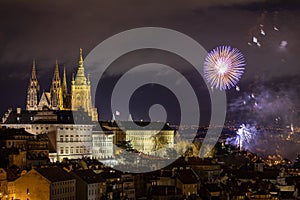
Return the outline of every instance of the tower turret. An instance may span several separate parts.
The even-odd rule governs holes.
[[[83,64],[83,61],[82,48],[80,48],[80,52],[78,66],[77,72],[75,80],[76,85],[86,85],[87,81],[87,79],[85,75]]]
[[[98,116],[97,109],[93,107],[92,103],[91,94],[91,88],[89,79],[86,78],[84,70],[83,61],[82,49],[80,48],[79,60],[78,64],[77,73],[75,79],[72,76],[71,95],[71,102],[72,110],[77,110],[81,108],[91,116],[93,121],[97,121],[98,120]]]

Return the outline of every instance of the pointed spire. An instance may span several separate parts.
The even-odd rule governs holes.
[[[33,63],[32,70],[31,78],[32,80],[36,80],[37,79],[36,74],[36,64],[35,59],[33,59]]]
[[[66,69],[64,66],[63,77],[62,89],[63,91],[62,90],[63,94],[67,94],[67,86],[66,73]]]
[[[53,79],[54,80],[58,81],[59,80],[60,82],[59,71],[58,60],[56,59],[55,69]]]
[[[39,109],[37,107],[39,99],[39,86],[36,74],[36,65],[35,60],[33,60],[32,71],[32,72],[28,88],[27,92],[27,96],[26,109],[29,110],[35,110]]]
[[[80,48],[79,64],[78,67],[76,76],[75,81],[76,84],[79,85],[86,85],[87,83],[87,81],[84,70],[83,63],[82,48]]]
[[[82,52],[82,48],[80,48],[80,52],[79,61],[79,67],[83,67],[83,59]]]

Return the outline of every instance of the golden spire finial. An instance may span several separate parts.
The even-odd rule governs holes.
[[[80,48],[80,52],[79,63],[79,67],[83,67],[83,59],[82,52],[82,48]]]

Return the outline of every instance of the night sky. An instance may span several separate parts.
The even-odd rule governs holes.
[[[69,82],[78,62],[79,48],[83,48],[84,55],[88,54],[94,47],[107,38],[122,31],[140,27],[162,27],[177,30],[195,39],[208,51],[220,45],[230,45],[239,49],[245,56],[247,63],[246,70],[239,83],[240,91],[233,89],[227,91],[228,105],[233,106],[230,110],[240,114],[244,113],[235,102],[251,93],[262,98],[263,93],[267,93],[269,102],[273,102],[288,113],[293,112],[295,117],[286,119],[283,123],[296,120],[300,107],[299,101],[300,75],[299,57],[300,53],[300,2],[287,0],[184,0],[135,0],[115,1],[89,0],[85,1],[73,0],[50,1],[24,0],[1,0],[0,5],[0,68],[3,72],[0,74],[1,90],[0,110],[3,114],[8,108],[25,107],[26,92],[29,81],[33,58],[37,63],[37,72],[41,90],[49,90],[54,68],[55,61],[57,58],[62,72],[64,65],[67,69]],[[136,92],[136,100],[131,101],[135,119],[147,118],[145,108],[154,103],[160,103],[169,107],[172,117],[168,116],[168,120],[177,121],[176,117],[178,101],[168,101],[173,98],[172,94],[166,94],[166,98],[152,98],[153,87],[145,87]],[[146,51],[122,57],[113,65],[120,66],[129,66],[142,60],[147,61],[159,61],[185,69],[188,64],[172,55],[163,52],[153,51]],[[110,88],[109,83],[113,83],[118,75],[112,73],[111,77],[107,77],[107,84],[106,89],[97,92],[96,104],[98,108],[101,119],[110,119],[111,115],[108,111],[107,106]],[[251,42],[254,35],[261,42],[261,48]],[[202,106],[205,113],[210,113],[205,109],[210,102],[204,101]],[[201,93],[206,97],[207,91],[201,86]],[[277,115],[276,111],[283,113],[281,108],[271,113]],[[270,107],[262,107],[261,111],[274,108]],[[163,88],[157,88],[159,96],[164,96],[159,91]],[[265,30],[265,35],[260,34],[260,29]],[[186,73],[192,79],[198,78]],[[138,99],[148,99],[143,101]],[[276,103],[273,98],[277,98]]]

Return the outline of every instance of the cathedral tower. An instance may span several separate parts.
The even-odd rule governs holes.
[[[63,79],[62,86],[62,90],[63,106],[59,109],[64,110],[70,110],[71,108],[70,96],[68,92],[67,80],[66,75],[66,69],[64,66]]]
[[[31,76],[30,81],[27,92],[27,98],[26,109],[29,110],[38,110],[39,92],[39,85],[36,74],[36,70],[35,61],[33,61],[32,72]]]
[[[54,74],[52,81],[51,90],[50,88],[51,103],[51,107],[53,110],[57,110],[63,107],[63,102],[62,93],[61,82],[60,78],[59,73],[58,63],[56,59],[56,62]]]
[[[91,94],[91,90],[90,81],[86,78],[84,70],[83,61],[82,50],[80,47],[80,51],[79,62],[76,76],[75,79],[73,75],[72,79],[71,92],[71,100],[72,110],[77,110],[81,108],[91,116],[93,121],[97,121],[98,120],[98,116],[97,109],[93,107],[92,103]]]

